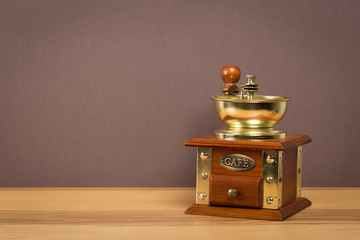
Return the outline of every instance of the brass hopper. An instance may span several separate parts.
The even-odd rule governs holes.
[[[277,139],[286,137],[286,133],[282,131],[273,128],[282,118],[286,110],[286,104],[290,99],[285,97],[256,95],[256,93],[260,91],[258,86],[255,82],[255,75],[246,75],[247,83],[242,85],[238,84],[241,74],[240,69],[236,66],[229,65],[223,68],[221,74],[223,80],[226,84],[222,90],[225,95],[221,96],[213,96],[216,112],[219,117],[227,126],[227,128],[215,131],[215,135],[220,138],[227,139]]]

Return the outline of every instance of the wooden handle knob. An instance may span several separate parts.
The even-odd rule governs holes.
[[[228,92],[230,86],[233,84],[238,82],[240,78],[241,74],[239,67],[233,65],[229,65],[224,67],[223,66],[221,73],[222,78],[225,83],[225,87],[223,89],[222,87],[222,92],[226,93],[227,92]],[[238,89],[234,91],[239,93],[239,89]]]

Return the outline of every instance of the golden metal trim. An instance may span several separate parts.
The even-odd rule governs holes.
[[[297,197],[301,197],[301,190],[302,174],[302,146],[300,146],[299,148],[298,146],[297,163]]]
[[[226,96],[220,95],[222,96],[215,96],[209,97],[213,100],[217,101],[234,102],[240,102],[257,103],[255,102],[261,103],[265,103],[282,102],[286,102],[291,100],[289,97],[273,96],[260,95],[256,95],[254,99],[243,99],[239,97],[241,96],[234,96],[224,95]]]
[[[209,205],[209,188],[210,184],[209,179],[211,174],[212,160],[212,148],[197,147],[197,168],[196,189],[196,204]]]
[[[286,133],[282,131],[274,129],[275,128],[257,128],[259,129],[245,128],[232,129],[226,128],[228,129],[224,129],[216,130],[215,133],[216,136],[221,139],[227,139],[231,140],[242,139],[277,139],[284,138],[286,137]]]
[[[228,192],[228,197],[231,198],[236,198],[238,194],[236,189],[229,189]]]
[[[263,178],[267,180],[263,182],[263,208],[270,209],[279,209],[282,205],[282,151],[263,151]],[[269,162],[269,159],[274,160]],[[272,181],[267,181],[270,180]]]

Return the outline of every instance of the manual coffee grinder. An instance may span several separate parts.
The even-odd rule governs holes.
[[[238,85],[241,73],[239,68],[235,66],[226,66],[222,69],[221,76],[226,85],[222,90],[225,95],[212,97],[217,114],[227,127],[204,136],[189,139],[184,145],[197,148],[196,203],[186,210],[187,214],[274,220],[284,220],[312,204],[308,199],[301,197],[302,145],[311,142],[311,138],[303,134],[291,134],[272,128],[283,118],[289,98],[274,96],[266,96],[255,94],[260,91],[253,75],[247,75],[247,84]]]

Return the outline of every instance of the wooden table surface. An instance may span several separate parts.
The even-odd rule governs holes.
[[[195,239],[199,240],[218,239],[264,239],[269,240],[294,239],[355,239],[360,240],[360,188],[303,188],[303,195],[313,202],[312,206],[283,222],[187,215],[183,211],[194,202],[195,194],[195,189],[191,188],[0,188],[0,239],[122,239]]]

